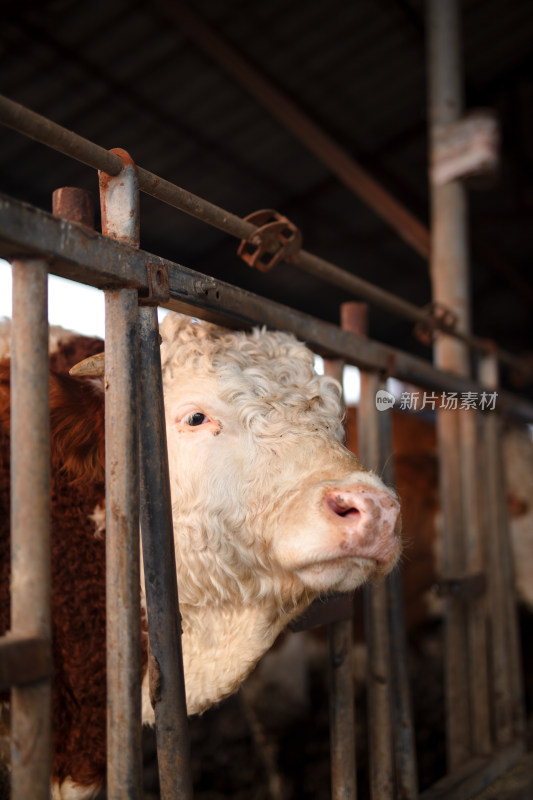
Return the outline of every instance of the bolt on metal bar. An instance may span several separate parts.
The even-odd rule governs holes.
[[[141,476],[141,525],[146,597],[148,613],[150,646],[149,669],[156,673],[158,690],[153,698],[155,714],[161,800],[189,800],[193,797],[188,723],[187,718],[181,645],[181,620],[179,612],[169,475],[157,317],[156,308],[139,307],[139,366],[141,397],[140,432]]]
[[[105,291],[105,351],[106,511],[107,741],[107,794],[110,800],[140,800],[142,792],[141,686],[141,619],[140,596],[138,391],[137,382],[138,342],[137,336],[138,294],[134,288],[110,288]],[[133,246],[138,246],[138,188],[135,168],[127,154],[121,153],[122,170],[115,178],[99,173],[104,233]]]
[[[336,620],[328,625],[329,661],[329,699],[331,770],[331,786],[332,800],[357,800],[356,767],[355,704],[352,661],[353,631],[353,618]],[[342,384],[343,372],[343,361],[324,361],[324,373],[335,378]]]
[[[13,101],[0,94],[0,122],[13,129],[89,166],[113,176],[118,174],[122,167],[122,163],[118,155],[103,148]],[[321,258],[302,250],[294,263],[310,274],[347,291],[412,322],[421,322],[435,328],[434,319],[424,310]],[[142,168],[137,166],[140,190],[168,204],[240,239],[247,239],[256,231],[256,226]],[[446,335],[457,338],[472,348],[481,352],[495,351],[501,362],[518,369],[522,367],[521,359],[495,346],[490,342],[461,330],[445,330]]]
[[[37,637],[51,643],[50,493],[50,432],[47,295],[47,265],[43,260],[13,260],[13,291],[11,377],[11,556],[11,629],[14,636]],[[50,796],[51,764],[51,678],[13,688],[11,705],[12,727],[11,747],[12,769],[12,796],[18,800],[33,798],[47,800]]]

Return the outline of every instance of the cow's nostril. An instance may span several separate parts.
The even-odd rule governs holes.
[[[340,496],[330,496],[327,501],[330,509],[337,515],[341,517],[354,517],[360,514],[359,509]]]

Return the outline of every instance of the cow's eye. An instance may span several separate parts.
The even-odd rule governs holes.
[[[185,419],[186,424],[193,427],[201,425],[208,421],[207,416],[201,412],[196,412],[190,415]]]

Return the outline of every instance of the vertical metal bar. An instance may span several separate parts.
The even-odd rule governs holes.
[[[352,662],[353,628],[353,619],[334,621],[328,625],[329,657],[329,701],[330,723],[331,775],[332,800],[357,800],[356,773],[355,704]],[[325,361],[324,368],[325,374],[335,378],[342,384],[343,372],[343,361]]]
[[[457,316],[459,330],[466,333],[469,329],[468,241],[465,188],[456,180],[441,185],[431,182],[431,276],[434,301],[452,309]],[[429,107],[431,160],[440,127],[459,119],[463,109],[458,0],[428,0],[428,53]],[[447,746],[449,767],[453,769],[467,760],[471,753],[472,736],[468,676],[468,642],[466,620],[461,601],[450,596],[446,602],[446,688]],[[438,417],[441,495],[443,510],[443,569],[445,578],[461,575],[466,571],[465,537],[462,512],[463,504],[461,471],[462,459],[459,412],[451,410],[439,410]],[[434,351],[435,363],[439,368],[464,375],[468,375],[468,353],[461,342],[445,336],[437,339]]]
[[[12,464],[11,485],[12,591],[11,628],[14,635],[38,636],[51,641],[50,500],[50,440],[47,287],[47,264],[40,260],[14,260],[13,265],[13,328],[11,370],[11,454]],[[49,799],[50,793],[51,757],[51,679],[12,689],[12,796],[18,800],[33,798]]]
[[[394,798],[394,766],[391,693],[392,683],[389,643],[388,594],[385,579],[379,579],[365,586],[365,630],[368,654],[367,686],[368,690],[368,719],[370,742],[370,775],[371,797],[375,800],[388,800]],[[366,466],[379,473],[382,467],[378,415],[375,399],[381,382],[376,373],[361,371],[361,393],[358,411],[358,436],[359,458]],[[366,333],[366,325],[360,318],[350,329],[360,326],[359,333]]]
[[[141,650],[140,627],[139,512],[137,390],[136,380],[137,360],[137,322],[138,298],[135,289],[106,290],[105,297],[106,321],[106,354],[105,373],[106,395],[105,413],[106,443],[106,518],[107,682],[107,794],[109,799],[142,798],[141,755]]]
[[[396,772],[396,800],[415,800],[418,796],[418,786],[417,763],[408,668],[407,646],[402,579],[400,565],[387,577],[390,650],[392,681],[392,708],[393,732]],[[379,429],[381,476],[383,481],[390,486],[396,485],[393,457],[392,422],[390,411],[385,410],[379,413]],[[380,388],[385,389],[385,381]]]
[[[467,619],[467,636],[469,675],[469,690],[471,702],[472,749],[473,755],[488,755],[492,748],[488,655],[487,604],[485,595],[470,598],[465,608]],[[460,415],[463,494],[463,514],[465,529],[465,560],[467,573],[473,575],[482,573],[485,567],[482,543],[482,525],[480,513],[483,493],[486,487],[478,462],[480,442],[478,412],[471,410]]]
[[[371,792],[373,798],[397,797],[403,800],[415,800],[418,796],[417,770],[407,665],[407,651],[403,605],[403,592],[400,573],[398,569],[385,580],[375,582],[365,590],[365,618],[368,649],[369,724],[371,740]],[[385,383],[376,374],[361,372],[361,397],[358,414],[359,455],[364,464],[378,472],[386,483],[393,486],[395,482],[392,439],[392,425],[389,411],[377,411],[376,398],[378,390],[385,388]],[[367,335],[366,304],[349,302],[342,305],[342,328],[361,335]]]
[[[484,480],[486,487],[485,507],[486,511],[488,579],[488,596],[490,605],[493,697],[494,707],[494,733],[497,744],[505,744],[524,733],[524,711],[522,677],[519,655],[519,641],[514,579],[510,538],[507,514],[506,485],[503,464],[501,421],[496,411],[488,411],[483,414],[484,470]],[[487,356],[480,362],[480,379],[492,390],[496,390],[498,385],[498,367],[495,357]]]
[[[329,688],[332,800],[356,800],[357,795],[356,784],[355,704],[351,653],[353,641],[353,620],[349,619],[334,622],[328,625],[329,655]]]
[[[107,717],[107,795],[112,800],[141,798],[142,794],[140,579],[139,514],[139,456],[137,383],[138,355],[137,325],[138,319],[138,296],[135,289],[110,289],[105,291],[106,325],[106,359],[105,363],[106,485]],[[135,166],[125,151],[119,151],[125,166],[116,178],[100,173],[100,185],[103,233],[138,247],[138,188]]]
[[[141,474],[141,522],[146,599],[148,611],[150,646],[149,668],[156,673],[158,690],[153,699],[155,712],[161,800],[188,800],[193,797],[188,725],[185,698],[181,643],[181,636],[170,489],[157,317],[156,308],[140,307],[139,312],[141,412],[140,422]]]

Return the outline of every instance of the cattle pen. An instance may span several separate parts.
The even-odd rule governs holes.
[[[108,658],[108,798],[142,798],[139,672],[139,523],[141,527],[144,567],[156,578],[147,583],[150,649],[161,675],[155,721],[162,799],[188,800],[193,794],[180,639],[166,452],[161,446],[164,423],[156,307],[161,306],[236,329],[262,325],[293,333],[326,359],[326,369],[338,376],[340,362],[359,367],[362,376],[359,409],[359,454],[363,462],[395,484],[390,414],[378,410],[375,398],[388,395],[388,377],[435,395],[498,397],[497,408],[438,409],[440,484],[443,524],[441,593],[445,604],[445,673],[447,774],[420,792],[419,787],[400,572],[365,589],[366,642],[368,651],[369,789],[371,800],[465,800],[476,797],[513,769],[533,769],[526,748],[525,705],[501,452],[502,418],[533,424],[533,403],[499,387],[500,365],[521,370],[522,360],[471,333],[468,320],[466,230],[462,175],[443,181],[431,179],[433,218],[431,233],[412,229],[406,236],[415,247],[430,250],[435,306],[423,310],[300,248],[299,234],[288,220],[272,212],[243,219],[139,167],[124,150],[107,150],[0,96],[0,122],[99,171],[103,234],[95,232],[86,193],[61,187],[55,194],[53,214],[0,194],[0,255],[13,263],[12,390],[17,399],[13,407],[12,540],[12,631],[0,641],[1,690],[12,688],[12,800],[50,797],[50,698],[52,675],[48,536],[49,496],[47,276],[48,272],[102,289],[106,298],[106,372],[114,377],[106,401],[107,516]],[[338,327],[139,249],[139,190],[241,240],[241,254],[263,269],[284,258],[354,297],[415,322],[434,343],[434,363],[367,338],[365,305],[346,303]],[[334,800],[354,800],[358,795],[351,651],[352,600],[339,597],[312,607],[294,626],[295,631],[328,624],[330,673],[331,792]],[[431,146],[435,162],[446,148],[446,130],[462,118],[452,3],[432,2],[430,74]]]

